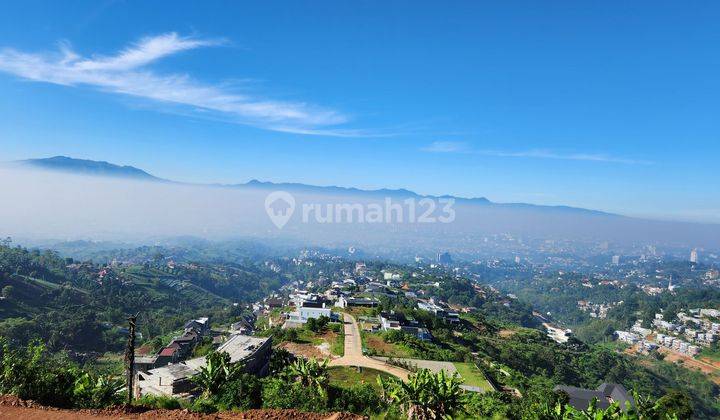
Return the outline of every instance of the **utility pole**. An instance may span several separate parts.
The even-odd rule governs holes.
[[[134,370],[135,348],[135,335],[136,319],[137,315],[128,317],[129,327],[128,338],[125,355],[125,360],[127,369],[126,373],[127,395],[127,405],[132,404],[133,394]]]

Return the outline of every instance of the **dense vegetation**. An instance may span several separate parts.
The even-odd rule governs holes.
[[[385,356],[454,361],[479,361],[486,375],[498,385],[519,390],[524,395],[542,394],[546,390],[561,384],[594,389],[603,382],[621,383],[629,389],[634,389],[645,395],[659,398],[666,393],[684,390],[697,416],[703,418],[717,418],[720,414],[718,399],[720,388],[703,374],[651,357],[632,357],[616,351],[612,346],[590,345],[578,339],[572,339],[563,344],[556,343],[540,329],[521,328],[482,310],[464,315],[460,324],[449,325],[427,312],[412,308],[403,298],[390,300],[384,299],[380,310],[393,311],[418,321],[430,330],[433,336],[433,342],[422,341],[411,335],[398,331],[389,331],[375,335],[396,346],[407,354],[379,354]],[[598,335],[612,334],[611,321],[597,320]],[[506,327],[507,334],[502,335],[497,332]],[[483,305],[495,298],[488,297]],[[510,308],[517,302],[511,301]]]
[[[42,404],[60,407],[99,408],[120,403],[123,397],[119,392],[124,385],[122,381],[110,376],[102,376],[82,369],[73,362],[59,355],[50,354],[42,344],[32,343],[26,347],[14,348],[5,343],[1,347],[0,374],[0,393],[16,395],[24,399],[34,400]]]
[[[199,263],[175,264],[171,258],[156,254],[151,260],[135,264],[99,264],[91,262],[79,262],[69,258],[62,258],[54,252],[34,250],[11,246],[6,241],[0,248],[0,287],[3,295],[0,301],[0,335],[14,345],[22,345],[37,337],[52,351],[67,350],[77,355],[122,350],[127,315],[139,313],[138,326],[144,340],[151,340],[174,332],[189,319],[199,316],[211,316],[217,323],[228,322],[241,313],[245,304],[257,300],[275,290],[286,280],[279,275],[259,264],[215,263]]]
[[[271,375],[261,379],[243,372],[241,364],[230,364],[228,353],[209,353],[206,365],[193,379],[201,395],[191,402],[164,397],[147,396],[134,403],[154,408],[178,408],[185,407],[198,412],[258,408],[290,408],[308,411],[346,411],[369,415],[383,414],[387,418],[427,419],[452,416],[477,418],[482,417],[496,417],[514,419],[574,419],[597,418],[602,415],[625,419],[662,419],[685,418],[693,413],[684,394],[672,393],[656,400],[635,396],[638,403],[635,409],[623,413],[617,403],[605,410],[598,410],[592,407],[585,413],[566,405],[563,395],[554,393],[530,394],[521,399],[509,399],[506,395],[497,393],[481,394],[466,393],[460,387],[458,376],[446,376],[444,372],[433,374],[426,370],[421,370],[411,376],[408,382],[378,377],[381,392],[377,392],[369,383],[346,387],[330,384],[326,364],[315,360],[295,359],[286,352],[278,350],[273,353],[271,364]],[[118,404],[122,401],[121,383],[111,378],[92,375],[65,359],[50,355],[42,345],[34,344],[22,349],[12,349],[7,345],[3,346],[0,364],[0,391],[58,407],[97,408]]]
[[[117,382],[83,361],[91,354],[121,351],[125,333],[122,329],[128,314],[140,312],[141,343],[157,349],[190,318],[211,315],[215,324],[230,323],[245,311],[245,304],[261,299],[289,282],[311,280],[328,284],[330,272],[342,277],[354,271],[354,263],[340,258],[313,258],[300,263],[287,257],[223,261],[222,255],[241,255],[227,248],[214,257],[208,247],[202,250],[205,259],[191,260],[197,254],[157,247],[122,252],[124,263],[109,263],[112,252],[93,261],[78,261],[53,253],[14,247],[5,241],[0,247],[0,336],[4,338],[1,391],[59,406],[92,407],[118,403]],[[633,288],[592,288],[596,298],[625,299],[627,303],[612,311],[609,319],[589,322],[584,314],[577,316],[585,328],[578,330],[578,339],[561,345],[547,338],[528,301],[531,293],[543,305],[560,305],[577,298],[573,293],[561,298],[550,280],[534,283],[515,298],[439,270],[414,277],[406,267],[372,261],[366,269],[379,273],[383,268],[403,272],[401,281],[426,296],[473,309],[461,314],[461,322],[455,325],[420,309],[405,295],[379,295],[380,307],[367,311],[370,316],[388,310],[412,319],[432,333],[432,341],[425,341],[396,330],[375,335],[404,351],[413,358],[475,363],[497,387],[522,394],[523,398],[512,398],[510,392],[454,396],[448,393],[446,400],[458,400],[454,407],[435,407],[431,413],[475,417],[539,418],[531,413],[543,412],[544,418],[582,418],[550,390],[558,384],[593,388],[603,382],[618,382],[651,398],[646,407],[657,411],[650,418],[661,418],[672,411],[682,419],[689,408],[700,418],[718,418],[718,386],[701,374],[651,357],[631,358],[609,346],[593,344],[608,340],[614,329],[626,326],[638,318],[674,303],[666,294],[652,297],[634,293]],[[202,411],[263,407],[331,411],[345,410],[359,413],[403,417],[413,407],[436,404],[414,395],[441,384],[454,390],[453,378],[438,378],[418,370],[413,389],[400,389],[398,384],[384,383],[381,394],[369,384],[344,387],[327,381],[325,367],[283,356],[280,351],[272,358],[273,374],[262,379],[230,369],[225,359],[213,352],[209,341],[196,348],[196,356],[207,355],[220,370],[211,369],[196,379],[204,394],[189,408]],[[277,341],[302,341],[303,334],[317,334],[341,327],[324,319],[309,322],[302,330],[273,328],[264,333],[274,335]],[[720,301],[718,292],[707,296],[688,290],[677,294],[683,305]],[[163,407],[179,407],[188,403],[147,397],[140,403]],[[566,276],[567,285],[580,283],[581,277]],[[35,338],[44,343],[44,347],[33,344]],[[578,314],[567,310],[568,319]]]
[[[538,331],[522,330],[502,340],[495,337],[481,335],[474,339],[473,351],[479,352],[486,361],[488,372],[500,382],[527,391],[535,382],[549,380],[549,385],[562,384],[593,388],[603,382],[619,382],[630,388],[634,388],[647,395],[659,396],[663,393],[682,389],[691,399],[697,417],[716,418],[720,415],[720,387],[704,374],[649,356],[626,356],[615,351],[617,346],[596,345],[613,342],[615,330],[627,329],[638,320],[643,320],[647,327],[655,313],[663,312],[668,319],[672,319],[680,308],[715,307],[720,303],[720,291],[705,288],[693,289],[681,289],[672,294],[666,292],[651,297],[632,284],[622,288],[611,285],[597,285],[592,288],[582,286],[583,276],[566,272],[562,277],[541,277],[521,283],[512,279],[503,279],[495,281],[522,299],[531,299],[540,308],[573,328],[577,339],[563,345],[556,343]],[[588,300],[596,302],[624,302],[609,311],[606,319],[591,318],[577,308],[577,300]]]

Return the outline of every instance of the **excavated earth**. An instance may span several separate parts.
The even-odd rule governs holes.
[[[227,419],[270,420],[358,420],[364,417],[348,413],[308,413],[290,409],[261,409],[238,412],[226,412],[210,414],[193,413],[186,410],[149,410],[138,407],[118,407],[103,409],[88,409],[76,410],[60,409],[42,406],[31,401],[25,401],[13,396],[0,396],[0,419],[48,420],[89,420],[114,418],[115,419],[143,419],[192,420]]]

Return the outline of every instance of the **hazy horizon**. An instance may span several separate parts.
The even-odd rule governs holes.
[[[197,5],[180,3],[170,11],[158,4],[76,2],[72,5],[46,4],[40,8],[8,3],[0,16],[0,135],[4,140],[0,161],[60,155],[126,164],[152,171],[156,176],[185,182],[228,183],[259,179],[275,182],[352,186],[365,189],[406,188],[422,194],[489,197],[492,201],[566,205],[648,218],[720,222],[719,174],[714,168],[718,150],[715,100],[720,90],[712,81],[720,68],[715,46],[720,8],[713,4],[687,6],[677,4],[615,5],[609,14],[604,4],[547,8],[532,4],[519,9],[507,4],[466,4],[458,6],[382,4],[384,13],[376,13],[373,6],[322,2],[313,5],[285,4],[281,13],[268,4]]]
[[[387,249],[446,249],[465,252],[482,249],[485,238],[495,235],[511,235],[519,239],[592,242],[609,241],[623,247],[646,243],[693,248],[697,247],[720,248],[720,225],[642,220],[559,208],[474,203],[459,201],[452,203],[453,220],[443,221],[445,203],[430,203],[434,209],[428,220],[419,220],[429,204],[417,199],[413,213],[405,205],[405,196],[377,195],[349,192],[340,193],[291,190],[296,209],[280,227],[270,218],[267,198],[279,188],[243,186],[233,188],[208,185],[192,185],[79,175],[51,171],[3,168],[0,172],[0,178],[14,180],[0,185],[0,195],[14,205],[0,207],[0,233],[37,240],[48,239],[74,240],[79,239],[137,241],[160,237],[191,236],[214,240],[248,237],[304,241],[307,245],[381,247]],[[377,214],[372,213],[373,206],[378,208]]]

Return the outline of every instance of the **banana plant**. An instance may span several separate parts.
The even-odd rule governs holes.
[[[287,375],[294,380],[303,386],[316,388],[321,396],[327,396],[327,387],[329,383],[329,376],[327,370],[327,359],[321,363],[314,359],[308,359],[300,358],[287,367]]]
[[[203,397],[208,397],[218,394],[224,385],[239,378],[243,371],[243,366],[239,363],[232,363],[229,354],[225,352],[214,352],[206,355],[206,362],[205,366],[201,367],[199,373],[191,379],[202,391]]]
[[[389,378],[385,379],[379,376],[378,381],[382,391],[382,397],[391,403],[397,404],[410,420],[426,420],[450,418],[452,414],[462,409],[465,402],[464,390],[460,386],[462,381],[456,373],[449,377],[444,370],[434,374],[426,369],[421,369],[415,374],[411,374],[407,382],[403,382],[396,378]]]
[[[86,372],[78,377],[75,381],[73,391],[74,401],[77,406],[85,408],[100,408],[118,403],[121,400],[119,392],[124,386],[124,382],[122,379],[109,376],[94,376]]]

